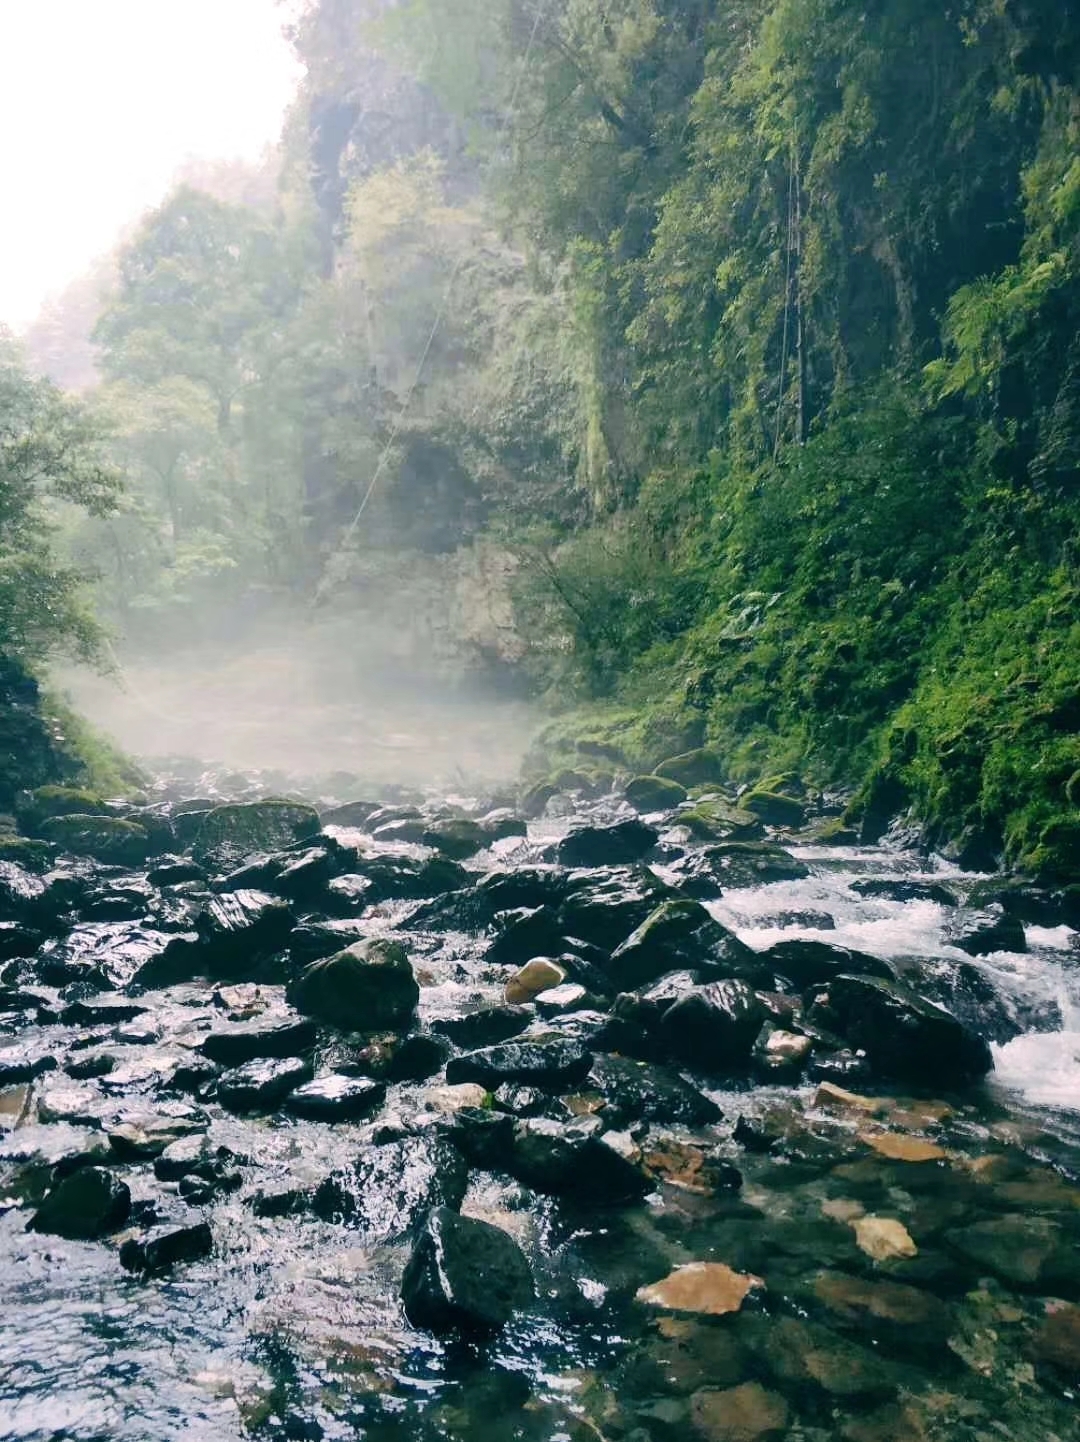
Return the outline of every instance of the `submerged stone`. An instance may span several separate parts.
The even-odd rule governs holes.
[[[310,1120],[331,1122],[356,1120],[369,1115],[382,1105],[386,1094],[385,1084],[367,1077],[353,1077],[337,1074],[330,1074],[313,1080],[297,1088],[285,1100],[285,1109],[293,1115]]]
[[[640,1303],[665,1309],[712,1315],[724,1315],[740,1311],[746,1299],[754,1290],[764,1288],[765,1282],[757,1276],[738,1272],[722,1263],[710,1262],[694,1262],[676,1268],[666,1277],[655,1283],[639,1288],[636,1298]]]
[[[368,1241],[388,1241],[409,1234],[428,1210],[444,1206],[457,1211],[464,1197],[468,1180],[468,1166],[461,1152],[431,1129],[367,1148],[352,1166],[338,1170],[320,1184],[311,1203],[316,1215],[360,1231]]]
[[[311,1079],[311,1067],[308,1062],[291,1057],[276,1059],[257,1059],[222,1074],[216,1082],[216,1098],[226,1109],[239,1113],[272,1111],[295,1089]]]
[[[637,1200],[651,1189],[652,1183],[642,1167],[605,1139],[600,1123],[594,1118],[569,1125],[545,1118],[519,1120],[512,1129],[512,1153],[505,1166],[513,1175],[535,1190],[595,1205],[615,1204]]]
[[[528,1307],[535,1294],[530,1267],[517,1242],[504,1231],[482,1220],[462,1216],[443,1206],[430,1211],[415,1243],[403,1276],[401,1294],[407,1317],[414,1324],[440,1333],[457,1329],[487,1333],[499,1330],[515,1313]]]

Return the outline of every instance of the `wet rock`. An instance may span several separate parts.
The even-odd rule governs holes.
[[[311,1080],[312,1072],[310,1063],[294,1058],[258,1059],[221,1074],[216,1082],[216,1096],[221,1105],[234,1113],[271,1112],[296,1088]]]
[[[64,1007],[60,1014],[60,1020],[64,1025],[81,1026],[119,1025],[147,1014],[148,1008],[143,1004],[113,995],[108,995],[92,1000],[81,1000]]]
[[[965,1085],[984,1076],[993,1066],[988,1044],[942,1008],[926,1001],[902,984],[872,977],[838,976],[813,997],[809,1018],[837,1033],[852,1046],[864,1050],[875,1074],[923,1086]]]
[[[226,1068],[234,1068],[257,1058],[303,1057],[310,1052],[316,1042],[317,1030],[312,1022],[295,1016],[282,1016],[276,1013],[266,1013],[253,1020],[235,1024],[225,1029],[211,1032],[200,1042],[199,1049],[210,1060]]]
[[[453,1115],[462,1110],[483,1108],[489,1097],[489,1093],[480,1084],[470,1083],[452,1085],[434,1086],[423,1093],[422,1100],[425,1107],[430,1110],[445,1115]]]
[[[752,1050],[752,1058],[755,1069],[763,1080],[780,1081],[793,1080],[799,1076],[810,1056],[814,1044],[810,1037],[779,1028],[767,1023],[758,1035]]]
[[[783,1437],[786,1433],[790,1414],[787,1402],[777,1394],[766,1390],[758,1382],[748,1382],[727,1390],[701,1389],[691,1397],[691,1426],[695,1434],[709,1442],[765,1442]]]
[[[326,846],[309,848],[291,857],[282,857],[277,874],[266,888],[302,907],[312,907],[320,902],[335,872],[336,858]]]
[[[364,1233],[368,1241],[388,1241],[409,1234],[428,1211],[441,1205],[457,1211],[464,1197],[468,1179],[468,1166],[461,1152],[436,1132],[429,1130],[420,1135],[410,1135],[368,1148],[352,1166],[334,1173],[316,1188],[311,1209],[325,1220],[343,1223]]]
[[[584,1204],[603,1205],[633,1201],[644,1195],[653,1185],[643,1168],[606,1140],[600,1123],[594,1118],[568,1125],[544,1117],[515,1122],[512,1134],[512,1151],[505,1168],[522,1182],[538,1191],[568,1198]]]
[[[167,888],[191,882],[205,882],[207,878],[204,870],[193,863],[173,858],[162,858],[147,874],[147,880],[155,887]]]
[[[625,800],[637,810],[643,812],[663,811],[680,805],[686,800],[687,792],[684,786],[668,778],[655,775],[635,777],[627,784],[624,791]]]
[[[765,827],[759,818],[722,796],[709,795],[700,797],[690,806],[675,817],[675,824],[700,841],[711,842],[735,841],[750,842],[763,836]]]
[[[364,1075],[387,1081],[420,1081],[431,1077],[442,1069],[450,1050],[448,1042],[442,1037],[417,1033],[407,1037],[392,1033],[371,1038],[366,1044],[352,1052],[348,1064],[339,1068],[352,1074]]]
[[[440,896],[469,888],[474,880],[474,876],[456,862],[444,856],[431,855],[421,858],[406,856],[383,855],[363,859],[357,863],[357,872],[367,884],[363,891],[364,904],[396,899],[418,900]],[[348,878],[343,878],[331,884],[331,893]]]
[[[323,828],[331,826],[350,829],[355,828],[363,828],[371,816],[380,810],[379,803],[368,801],[353,801],[332,808],[321,813],[321,821]]]
[[[697,901],[683,899],[663,902],[613,953],[607,969],[618,987],[627,990],[648,984],[666,973],[687,968],[696,969],[704,975],[729,975],[759,969],[755,953],[718,922]]]
[[[113,1126],[108,1133],[108,1142],[114,1154],[124,1160],[145,1160],[157,1157],[178,1140],[200,1134],[206,1126],[206,1120],[202,1113],[192,1113],[187,1116],[144,1116]]]
[[[609,953],[630,936],[664,900],[676,900],[676,893],[646,867],[640,866],[613,870],[601,879],[586,877],[574,886],[559,908],[558,923],[562,936],[580,939]],[[532,954],[558,953],[563,947],[554,944]]]
[[[722,1118],[722,1112],[715,1103],[669,1068],[620,1056],[596,1056],[585,1084],[589,1090],[597,1092],[604,1102],[603,1115],[606,1122],[617,1127],[643,1120],[658,1123],[679,1123],[689,1126],[707,1125]]]
[[[155,1229],[141,1236],[127,1239],[120,1248],[119,1257],[121,1266],[126,1270],[146,1276],[159,1274],[167,1271],[177,1264],[201,1259],[211,1255],[213,1248],[213,1236],[209,1225],[203,1221],[186,1226],[166,1226]]]
[[[522,1007],[505,1005],[485,1007],[453,1017],[439,1018],[432,1023],[433,1031],[446,1037],[460,1048],[473,1049],[496,1044],[518,1035],[528,1027],[533,1019],[531,1013]]]
[[[982,956],[997,952],[1025,952],[1027,948],[1023,923],[1017,916],[1007,912],[998,904],[993,904],[982,916],[960,918],[948,929],[947,938],[951,944],[973,956]]]
[[[28,1225],[27,1229],[74,1240],[90,1240],[110,1234],[123,1225],[130,1211],[131,1197],[128,1186],[105,1168],[89,1166],[73,1172],[49,1192]]]
[[[945,1008],[968,1028],[989,1042],[1004,1044],[1022,1033],[1060,1031],[1063,1025],[1060,1007],[1053,998],[1029,1003],[1001,991],[977,963],[956,961],[948,957],[920,958],[897,958],[895,969],[898,977],[924,998]]]
[[[872,1069],[864,1052],[841,1048],[833,1051],[814,1051],[808,1061],[806,1068],[807,1079],[825,1084],[852,1085],[864,1085],[872,1081]]]
[[[313,807],[290,801],[268,800],[256,802],[229,804],[214,808],[202,816],[193,847],[193,856],[197,864],[219,872],[235,866],[252,853],[279,851],[320,832],[320,819]]]
[[[849,888],[858,895],[868,899],[884,899],[903,903],[928,902],[947,907],[956,907],[958,898],[950,889],[942,884],[901,878],[869,877],[854,879]]]
[[[562,865],[569,867],[621,866],[638,861],[654,848],[659,834],[651,827],[635,818],[605,826],[587,825],[574,828],[555,847],[556,860]]]
[[[669,1310],[719,1316],[738,1312],[749,1295],[765,1285],[760,1277],[735,1271],[723,1263],[711,1262],[695,1262],[675,1268],[666,1278],[638,1289],[636,1300],[646,1305]]]
[[[483,909],[483,921],[490,921],[498,912],[545,906],[557,908],[575,886],[567,873],[558,867],[547,865],[516,868],[511,871],[495,871],[484,877],[475,890]]]
[[[679,866],[679,888],[687,895],[700,899],[717,898],[723,891],[759,886],[775,882],[802,880],[810,875],[810,868],[783,848],[771,843],[754,841],[729,841],[692,851]]]
[[[296,969],[337,953],[347,946],[363,939],[359,925],[355,921],[334,920],[330,921],[307,921],[296,927],[288,937],[288,950],[290,961]]]
[[[492,963],[517,965],[549,952],[562,950],[564,937],[557,917],[547,906],[536,908],[524,908],[497,914],[494,921],[497,934],[486,953],[486,960]]]
[[[591,1007],[595,1004],[594,999],[579,983],[567,982],[558,986],[552,987],[538,994],[535,999],[536,1009],[541,1017],[549,1018]]]
[[[285,1100],[285,1109],[293,1115],[310,1120],[331,1122],[356,1120],[370,1115],[382,1105],[387,1090],[383,1083],[367,1077],[350,1077],[338,1074],[330,1074],[315,1079],[297,1088]]]
[[[41,981],[50,986],[65,986],[78,981],[95,990],[110,990],[125,987],[155,968],[167,969],[174,958],[188,955],[196,940],[194,934],[180,935],[168,934],[138,923],[86,923],[76,927],[65,937],[50,942],[40,951],[35,970]]]
[[[851,1221],[859,1249],[874,1261],[880,1262],[916,1256],[918,1250],[914,1241],[899,1219],[872,1215],[864,1215]]]
[[[539,993],[558,986],[566,980],[566,972],[557,962],[545,957],[535,957],[518,970],[507,983],[504,992],[505,1001],[511,1005],[519,1005],[533,1000]]]
[[[0,861],[0,916],[8,921],[24,921],[35,913],[46,889],[43,881],[21,866],[9,861]]]
[[[0,1131],[11,1131],[30,1119],[32,1113],[33,1089],[27,1082],[0,1090]]]
[[[199,976],[238,981],[254,977],[264,980],[280,979],[275,959],[284,947],[296,921],[286,902],[261,891],[241,890],[208,898],[193,918],[197,935],[176,937],[162,954],[145,962],[132,979],[135,985],[145,988],[167,986]]]
[[[684,1192],[707,1197],[736,1194],[743,1186],[743,1174],[720,1155],[717,1148],[683,1142],[675,1138],[662,1136],[643,1144],[642,1164],[650,1175],[667,1186]]]
[[[461,1216],[444,1206],[429,1212],[413,1248],[403,1276],[401,1294],[406,1314],[413,1324],[439,1333],[458,1329],[488,1333],[499,1330],[516,1312],[527,1308],[535,1296],[530,1267],[518,1244],[506,1232],[481,1220]]]
[[[409,1023],[419,998],[419,990],[405,949],[400,943],[381,938],[359,942],[310,966],[289,988],[289,999],[300,1012],[343,1030],[379,1030]]]
[[[438,822],[426,828],[421,835],[422,844],[431,847],[449,858],[459,861],[469,858],[489,845],[491,839],[482,826],[475,821],[463,818],[454,818]]]
[[[212,1175],[214,1170],[223,1164],[235,1160],[235,1154],[225,1146],[213,1146],[206,1133],[185,1136],[170,1142],[153,1161],[154,1176],[163,1181],[177,1181],[191,1174],[202,1176]]]
[[[446,1068],[446,1078],[449,1085],[473,1081],[493,1091],[504,1083],[518,1083],[556,1092],[568,1090],[585,1079],[592,1064],[592,1053],[581,1043],[568,1038],[553,1037],[545,1039],[512,1041],[468,1053],[451,1059]]]
[[[735,1074],[749,1067],[753,1045],[765,1020],[765,1012],[753,990],[743,981],[723,980],[696,987],[682,996],[664,1012],[659,1024],[659,1035],[668,1053],[688,1065],[714,1074]]]
[[[41,823],[40,832],[42,838],[66,852],[79,856],[86,856],[106,864],[137,866],[145,862],[150,851],[150,841],[147,831],[137,824],[111,816],[80,815],[71,814],[49,818]]]
[[[886,980],[895,980],[895,973],[886,961],[876,957],[840,946],[811,939],[799,939],[778,942],[765,953],[769,965],[780,975],[786,978],[799,990],[825,983],[840,974],[876,976]]]
[[[947,1154],[941,1146],[924,1138],[897,1131],[887,1131],[873,1132],[866,1130],[859,1132],[859,1139],[879,1154],[891,1160],[919,1164],[944,1160]]]
[[[19,958],[26,958],[34,955],[44,940],[40,932],[13,921],[0,922],[0,963]]]

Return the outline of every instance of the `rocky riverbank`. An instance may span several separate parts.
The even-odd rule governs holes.
[[[1017,1043],[1069,1034],[1070,990],[1033,984],[1042,971],[1067,980],[1076,958],[1074,894],[976,875],[907,852],[859,847],[828,801],[762,788],[738,798],[667,775],[605,791],[570,775],[520,796],[363,801],[328,792],[311,802],[267,799],[259,779],[166,781],[138,807],[54,787],[23,795],[0,847],[0,1217],[5,1325],[0,1435],[15,1438],[313,1437],[703,1439],[707,1442],[1071,1437],[1080,1375],[1080,1153],[1067,1112],[1039,1114],[993,1083]]]

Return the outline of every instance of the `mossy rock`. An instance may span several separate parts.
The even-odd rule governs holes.
[[[32,872],[41,872],[47,870],[55,853],[55,847],[46,841],[3,833],[0,837],[0,861],[15,863]]]
[[[29,792],[25,792],[16,798],[16,815],[21,825],[30,830],[38,830],[43,822],[50,818],[70,815],[87,816],[109,814],[109,807],[101,796],[91,790],[60,785],[46,785]]]
[[[813,834],[816,841],[839,846],[854,845],[858,843],[859,837],[858,831],[846,823],[843,817],[835,816],[829,818],[816,827]]]
[[[676,818],[676,824],[686,827],[695,838],[702,840],[752,840],[763,836],[763,825],[760,819],[747,810],[719,801],[711,801],[702,799],[693,807],[680,813]]]
[[[48,818],[41,824],[40,831],[43,839],[72,854],[90,857],[103,863],[136,866],[145,862],[149,851],[149,839],[146,830],[137,824],[109,816],[73,814]]]
[[[741,798],[741,806],[747,811],[758,817],[768,825],[778,827],[800,827],[805,819],[805,810],[803,804],[796,798],[783,793],[757,789],[748,793]]]
[[[304,803],[281,799],[269,799],[264,801],[228,804],[214,808],[203,816],[192,850],[195,862],[212,866],[234,865],[253,853],[281,850],[317,834],[322,826],[316,808]]]
[[[655,775],[678,783],[686,788],[716,783],[723,783],[727,777],[726,767],[719,753],[709,748],[698,748],[667,759],[654,768]]]
[[[624,791],[625,800],[636,809],[645,812],[667,810],[682,804],[687,798],[686,789],[678,782],[656,775],[636,777],[627,784]]]
[[[529,818],[536,818],[542,815],[549,800],[557,794],[557,788],[550,780],[546,779],[535,783],[526,790],[521,801],[521,808],[524,815]]]
[[[1047,824],[1040,833],[1038,844],[1029,857],[1023,858],[1024,862],[1039,875],[1061,880],[1080,878],[1080,818],[1063,817]]]

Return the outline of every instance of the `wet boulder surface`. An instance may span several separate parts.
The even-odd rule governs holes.
[[[806,1442],[1070,1437],[1080,1370],[1080,1142],[1058,1092],[1036,1110],[1015,1087],[1066,1065],[1076,976],[1076,910],[1069,889],[980,881],[907,852],[825,845],[798,832],[818,802],[776,781],[735,797],[710,751],[611,785],[571,772],[520,797],[352,796],[275,778],[173,779],[133,807],[80,793],[34,794],[19,815],[25,834],[0,857],[0,1269],[5,1435],[22,1437],[487,1439],[784,1437]]]

